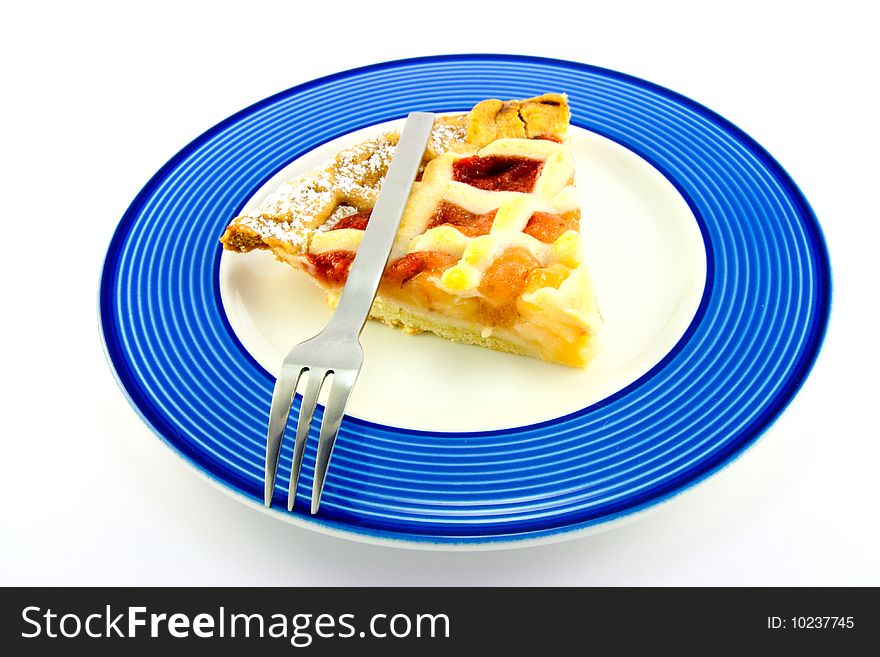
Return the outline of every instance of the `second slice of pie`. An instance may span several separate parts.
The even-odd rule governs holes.
[[[448,339],[579,367],[586,366],[593,351],[601,319],[582,247],[579,201],[574,184],[574,162],[568,138],[569,111],[566,97],[555,93],[520,101],[485,100],[468,114],[442,117],[435,124],[420,177],[413,187],[370,317],[412,333],[427,331]],[[258,209],[234,218],[221,238],[225,249],[241,252],[270,248],[278,259],[305,271],[326,291],[330,304],[336,304],[389,164],[399,135],[391,132],[341,151],[330,165],[282,184]]]

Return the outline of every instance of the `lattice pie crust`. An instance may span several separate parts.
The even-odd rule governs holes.
[[[582,258],[582,240],[579,229],[580,209],[574,182],[574,162],[567,138],[569,111],[566,97],[555,93],[519,101],[485,100],[467,114],[440,117],[435,123],[419,182],[415,183],[370,317],[413,333],[428,331],[448,339],[579,367],[588,364],[601,321],[588,269]],[[341,151],[330,165],[284,183],[256,210],[234,218],[221,239],[225,249],[241,252],[269,248],[279,260],[305,271],[326,290],[329,303],[335,305],[400,135],[391,131]]]

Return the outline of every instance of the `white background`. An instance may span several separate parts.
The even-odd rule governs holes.
[[[0,19],[2,246],[2,406],[0,584],[455,585],[880,585],[878,378],[878,150],[877,39],[865,3],[836,2],[833,11],[804,3],[727,3],[717,12],[707,3],[569,3],[539,3],[547,12],[494,2],[430,3],[243,2],[118,4],[74,3],[5,5]],[[233,112],[276,92],[324,74],[383,60],[449,52],[512,52],[576,60],[629,73],[683,93],[730,119],[768,149],[798,182],[822,223],[833,259],[834,299],[830,328],[820,358],[798,397],[752,449],[723,471],[654,513],[606,533],[549,546],[481,553],[431,553],[363,545],[287,525],[247,507],[204,482],[143,425],[118,389],[103,356],[96,315],[97,285],[104,252],[115,225],[144,182],[183,145]]]

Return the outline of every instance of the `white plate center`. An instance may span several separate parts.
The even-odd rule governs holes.
[[[351,415],[381,424],[420,430],[459,432],[505,429],[549,420],[580,410],[613,394],[649,371],[679,341],[695,314],[706,282],[706,254],[700,231],[690,208],[672,184],[645,160],[613,141],[579,128],[572,128],[571,140],[576,162],[576,181],[581,200],[583,236],[604,322],[598,354],[586,370],[578,370],[472,346],[458,345],[431,335],[410,336],[375,322],[368,322],[361,336],[366,360],[346,412]],[[316,334],[332,316],[321,292],[306,275],[276,261],[270,253],[258,252],[244,255],[223,252],[220,267],[220,294],[232,328],[250,354],[267,370],[276,376],[289,347]],[[256,207],[280,182],[329,161],[338,150],[400,122],[360,130],[322,146],[285,167],[255,194],[246,207]]]

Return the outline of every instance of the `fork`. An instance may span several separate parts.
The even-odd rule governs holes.
[[[359,337],[368,316],[433,125],[434,114],[414,111],[409,114],[367,227],[353,262],[335,312],[326,327],[314,337],[293,347],[285,358],[273,392],[268,429],[265,467],[264,504],[271,507],[280,452],[294,394],[303,375],[307,376],[296,432],[287,503],[288,512],[293,510],[304,452],[319,394],[327,379],[331,379],[329,395],[320,429],[311,496],[311,513],[316,514],[319,509],[327,471],[347,403],[363,362],[363,351]]]

